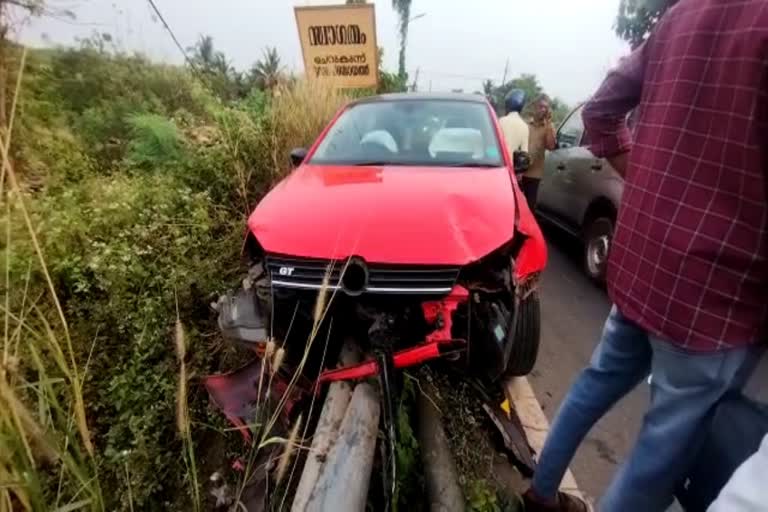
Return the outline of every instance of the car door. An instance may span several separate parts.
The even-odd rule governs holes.
[[[614,177],[615,173],[607,161],[594,155],[588,147],[588,136],[581,121],[581,108],[573,113],[578,115],[580,125],[579,142],[567,150],[568,153],[564,167],[561,171],[563,190],[563,201],[562,214],[570,225],[581,227],[586,211],[599,189],[598,183]],[[579,126],[575,121],[572,126]]]
[[[584,132],[584,127],[582,119],[582,106],[572,112],[560,126],[557,132],[557,148],[546,153],[544,174],[540,187],[538,204],[545,213],[553,214],[568,224],[574,226],[578,226],[582,220],[577,216],[581,201],[574,195],[579,177],[584,175],[584,171],[590,169],[595,159],[591,152],[583,146]]]

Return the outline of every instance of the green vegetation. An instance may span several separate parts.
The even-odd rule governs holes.
[[[396,451],[397,473],[397,481],[395,501],[395,510],[410,511],[422,510],[426,508],[424,501],[425,491],[420,447],[413,428],[415,423],[417,394],[419,391],[414,383],[416,378],[406,373],[397,408],[397,426],[396,430],[397,442]]]
[[[655,25],[667,10],[677,2],[677,0],[621,0],[615,26],[617,35],[631,44],[632,48],[639,46],[648,36]]]
[[[546,93],[539,83],[536,75],[530,74],[521,74],[520,76],[497,86],[490,80],[486,80],[483,84],[483,93],[494,107],[499,115],[504,115],[504,99],[511,90],[516,89],[521,89],[526,92],[527,99],[530,105],[539,96]],[[554,97],[551,100],[553,123],[557,126],[565,117],[570,112],[571,108],[564,102],[558,98]]]
[[[254,65],[253,80],[244,80],[204,38],[199,41],[194,70],[153,63],[143,57],[116,51],[102,34],[84,42],[81,48],[30,51],[22,72],[23,49],[7,46],[4,64],[20,87],[7,83],[4,107],[9,122],[15,111],[12,130],[0,129],[3,145],[10,139],[9,159],[3,164],[0,255],[3,293],[0,304],[4,332],[0,368],[0,510],[196,510],[207,493],[198,486],[215,470],[228,466],[227,452],[243,449],[237,433],[224,433],[225,424],[218,413],[209,410],[199,377],[235,364],[236,356],[220,341],[209,302],[237,280],[244,217],[265,191],[289,169],[288,152],[292,146],[309,144],[346,98],[329,88],[281,76],[274,52],[265,53],[266,67]]]

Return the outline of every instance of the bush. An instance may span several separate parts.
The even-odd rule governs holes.
[[[211,353],[201,343],[200,333],[215,331],[207,303],[223,286],[227,273],[222,262],[235,266],[240,239],[240,225],[214,208],[205,192],[193,191],[173,177],[156,173],[150,175],[93,177],[32,203],[43,250],[70,325],[73,343],[79,361],[90,361],[84,384],[90,426],[102,466],[100,474],[108,510],[128,509],[128,495],[124,492],[126,464],[131,477],[132,503],[142,509],[169,508],[164,502],[182,488],[187,469],[179,456],[182,446],[175,432],[176,361],[170,332],[178,301],[179,314],[188,322],[193,368],[202,373],[213,370]],[[18,237],[14,247],[13,280],[22,283],[32,249]],[[40,276],[34,271],[30,289],[43,290]],[[205,410],[197,394],[196,411]]]
[[[177,161],[181,155],[182,138],[174,122],[156,114],[137,114],[129,117],[127,121],[131,129],[131,139],[128,145],[127,161],[130,165],[142,167],[163,165]]]
[[[236,280],[245,217],[267,189],[290,169],[288,154],[293,147],[310,145],[347,97],[330,87],[299,80],[281,85],[272,93],[254,90],[241,99],[224,104],[180,68],[152,64],[142,57],[107,53],[102,44],[82,49],[32,52],[24,81],[23,104],[14,132],[13,161],[22,189],[4,197],[11,207],[0,209],[0,229],[10,242],[0,246],[0,259],[8,264],[9,282],[3,286],[13,326],[3,339],[3,350],[19,357],[14,379],[5,382],[6,368],[0,368],[0,467],[10,466],[25,484],[0,488],[0,497],[31,503],[27,508],[54,509],[79,496],[88,496],[91,509],[190,510],[192,473],[174,422],[178,362],[173,352],[173,325],[177,315],[188,329],[188,369],[196,377],[218,369],[217,330],[208,303]],[[42,425],[25,431],[4,410],[19,410],[4,393],[9,390],[36,406],[28,416]],[[85,413],[95,449],[93,457],[84,452],[73,415],[80,390],[85,400]],[[204,393],[192,384],[189,399],[193,424],[210,424]],[[41,467],[27,448],[40,432],[38,443],[52,442],[58,454]],[[52,295],[31,238],[35,233],[57,295]],[[191,441],[199,448],[211,433],[194,427]],[[23,197],[30,213],[31,233],[16,199]],[[67,321],[59,319],[56,297]],[[70,383],[70,392],[58,388],[60,382]]]

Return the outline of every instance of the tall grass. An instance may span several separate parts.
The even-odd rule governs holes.
[[[285,490],[277,510],[283,510],[298,459],[295,455],[296,450],[302,446],[314,407],[316,394],[313,394],[306,422],[302,422],[304,416],[300,414],[293,424],[286,438],[276,437],[273,434],[275,427],[285,408],[302,374],[311,350],[335,298],[336,290],[329,294],[329,282],[333,267],[333,262],[327,269],[320,289],[317,294],[313,315],[313,324],[298,365],[293,370],[286,391],[274,408],[270,410],[270,403],[267,398],[256,411],[257,421],[252,426],[256,431],[256,439],[249,451],[244,473],[237,490],[235,501],[239,502],[247,486],[265,468],[255,465],[265,449],[269,449],[276,443],[282,444],[282,451],[277,457],[276,480],[277,484],[285,483]],[[269,371],[269,381],[265,395],[269,397],[272,378],[280,369],[285,353],[285,348],[278,348],[270,339],[261,367],[260,382],[264,377],[264,372]],[[329,325],[328,336],[325,341],[321,365],[324,365],[332,326]],[[291,460],[295,461],[289,473],[288,470]],[[305,427],[302,431],[302,423]]]
[[[0,298],[0,316],[4,321],[0,369],[0,512],[23,510],[104,510],[113,506],[116,497],[133,509],[135,499],[139,510],[147,496],[147,465],[140,469],[133,458],[106,459],[105,441],[96,455],[86,414],[90,412],[100,434],[121,420],[108,416],[111,403],[85,404],[83,386],[93,350],[107,351],[94,341],[85,366],[80,358],[89,338],[83,339],[82,322],[97,324],[89,301],[87,319],[72,309],[72,300],[66,303],[68,314],[79,320],[70,327],[55,286],[62,282],[58,256],[51,256],[50,234],[42,240],[37,239],[42,230],[22,181],[24,167],[20,165],[18,176],[8,155],[26,53],[23,52],[8,127],[0,127],[2,162],[0,169],[0,224],[6,247],[0,247],[4,297]],[[290,167],[288,155],[292,147],[309,146],[347,98],[332,87],[297,80],[278,87],[268,101],[268,106],[246,134],[241,130],[230,140],[222,129],[235,165],[229,172],[242,182],[239,186],[247,211],[263,186],[286,174]],[[195,367],[188,363],[190,348],[177,308],[175,339],[178,372],[176,419],[180,453],[185,463],[193,508],[201,509],[201,493],[192,425],[196,408],[187,405],[195,399],[188,388]],[[169,152],[186,151],[173,124],[156,116],[130,117],[134,144],[128,145],[127,160],[150,167]],[[270,435],[286,402],[287,396],[278,402],[276,410],[264,411],[252,451],[257,453],[276,441]],[[291,379],[291,389],[295,386],[332,298],[324,289],[318,297],[314,326],[299,367]],[[293,476],[287,470],[293,451],[301,445],[309,421],[297,422],[288,438],[276,440],[283,444],[283,475]],[[15,243],[25,248],[18,254],[30,254],[26,282],[11,281],[11,250]],[[281,365],[285,350],[273,343],[265,386]],[[135,258],[135,275],[157,274],[157,270],[139,258]],[[161,318],[159,330],[162,334],[168,312],[158,306],[145,315]],[[149,423],[141,416],[142,424],[154,430],[173,427],[173,421]],[[105,367],[98,351],[93,366],[100,369],[98,384],[112,382],[102,378]],[[67,242],[67,250],[92,250],[91,246]],[[158,461],[156,444],[151,444],[147,459]],[[78,299],[98,302],[98,298],[82,292]],[[105,177],[101,183],[119,182],[119,175]],[[126,438],[125,443],[113,443],[120,451],[134,440]],[[111,297],[108,306],[103,299],[100,308],[115,307]],[[132,182],[121,180],[120,187],[132,188]],[[215,208],[232,207],[219,200]],[[119,384],[137,394],[132,384]],[[250,479],[247,470],[240,491]],[[116,490],[108,487],[116,481],[122,485]],[[220,154],[210,149],[211,161]],[[97,463],[112,460],[114,467]],[[170,468],[159,463],[158,472]],[[133,317],[143,312],[125,311]],[[173,357],[169,348],[161,355]],[[124,410],[135,411],[135,407],[126,405]],[[95,191],[83,189],[86,197]],[[10,218],[21,220],[12,226]],[[95,411],[106,416],[95,418]],[[226,186],[238,185],[230,180]],[[158,201],[153,190],[152,201]]]
[[[86,419],[82,390],[83,377],[78,369],[66,319],[50,275],[47,264],[13,167],[8,157],[26,56],[26,49],[22,52],[8,125],[2,132],[2,172],[0,176],[0,195],[6,203],[6,213],[18,207],[37,259],[36,268],[43,274],[47,287],[47,297],[28,298],[26,287],[23,292],[19,311],[10,311],[9,259],[5,259],[5,285],[3,344],[3,360],[0,369],[0,512],[22,510],[45,510],[52,509],[71,510],[85,509],[104,510],[92,443]],[[58,325],[52,325],[38,307],[42,301],[55,304]],[[55,496],[50,496],[48,481],[52,478],[58,480]],[[7,235],[6,256],[10,251],[11,236]],[[37,403],[34,412],[26,403]],[[10,218],[5,218],[6,226],[10,231]],[[10,189],[4,191],[5,179]],[[23,360],[24,372],[18,368]]]
[[[307,148],[311,145],[339,108],[349,101],[350,97],[339,90],[332,83],[303,79],[278,86],[275,90],[270,111],[270,132],[271,164],[276,177],[281,177],[291,170],[289,155],[292,148],[303,147]]]
[[[187,339],[185,330],[177,311],[177,317],[175,327],[175,344],[176,352],[179,363],[179,369],[177,395],[177,407],[176,412],[177,428],[184,445],[184,455],[188,470],[194,510],[199,511],[201,506],[200,487],[198,480],[196,458],[191,433],[191,425],[188,404],[188,381],[186,361],[187,351]]]

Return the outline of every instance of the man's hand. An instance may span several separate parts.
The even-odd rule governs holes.
[[[610,164],[623,179],[625,177],[629,159],[629,151],[626,151],[613,156],[607,157],[607,159]]]

